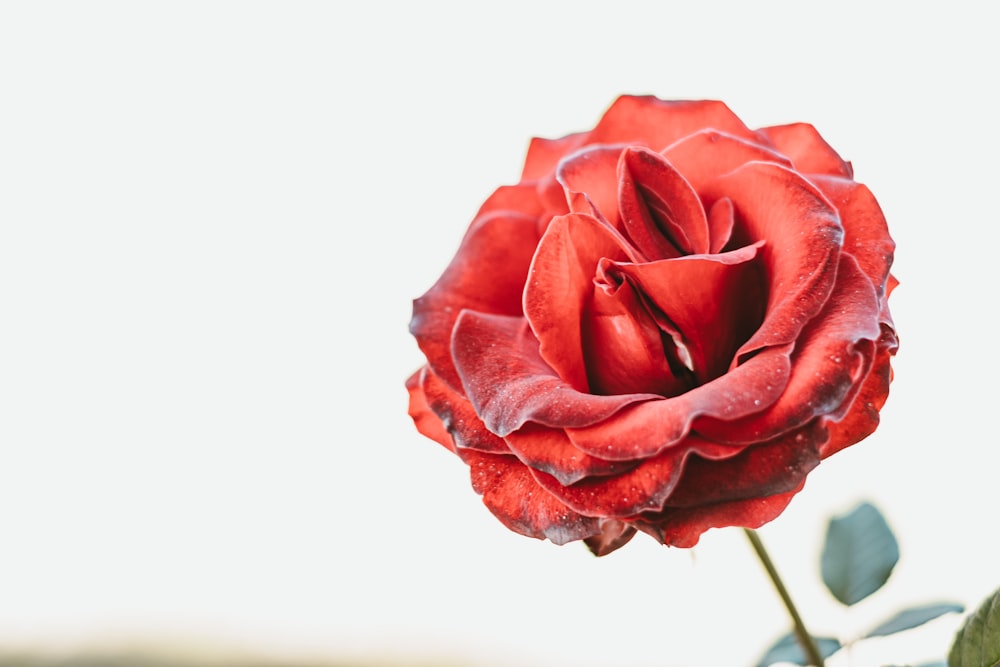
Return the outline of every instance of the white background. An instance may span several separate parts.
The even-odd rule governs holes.
[[[695,550],[667,550],[642,536],[608,558],[594,559],[581,544],[558,547],[508,533],[480,504],[458,459],[416,433],[406,415],[405,378],[422,360],[407,331],[411,303],[442,271],[480,202],[498,185],[516,181],[528,139],[588,129],[620,92],[723,100],[752,127],[796,121],[813,122],[879,197],[898,245],[893,313],[903,341],[882,428],[869,439],[824,463],[783,516],[761,531],[813,631],[849,638],[906,604],[952,599],[973,607],[1000,584],[995,551],[997,455],[995,340],[998,152],[996,70],[1000,57],[991,20],[971,2],[932,8],[872,3],[508,2],[499,3],[5,3],[0,9],[0,645],[62,646],[123,640],[208,641],[273,652],[476,665],[748,666],[787,624],[782,609],[739,530],[711,531]],[[887,588],[847,613],[822,590],[816,565],[826,518],[868,498],[883,510],[900,539],[902,558]],[[942,657],[960,618],[954,616],[829,662],[859,667]]]

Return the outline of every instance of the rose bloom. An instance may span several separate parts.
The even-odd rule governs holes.
[[[420,432],[451,450],[470,467],[472,484],[490,510],[512,531],[562,544],[582,539],[597,556],[612,552],[641,530],[665,545],[691,547],[712,526],[758,527],[779,515],[821,460],[873,433],[888,390],[897,341],[886,300],[896,281],[889,274],[894,248],[882,212],[869,190],[852,179],[852,169],[808,123],[749,129],[724,103],[624,96],[615,101],[592,130],[556,139],[532,139],[520,183],[497,189],[480,208],[448,268],[428,292],[414,301],[411,329],[428,363],[408,380],[410,414]]]

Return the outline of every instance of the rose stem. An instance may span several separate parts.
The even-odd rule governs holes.
[[[761,541],[756,531],[749,529],[743,529],[790,615],[793,622],[795,635],[808,660],[808,664],[818,667],[824,667],[824,661],[813,638],[807,630],[771,559]]]

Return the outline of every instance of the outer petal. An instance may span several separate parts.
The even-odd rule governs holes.
[[[450,350],[452,329],[461,310],[468,308],[483,312],[510,315],[521,315],[521,297],[532,256],[539,239],[536,220],[529,216],[500,212],[487,215],[474,221],[455,256],[442,276],[428,292],[414,301],[410,328],[434,373],[456,391],[461,391],[461,384],[453,364]]]
[[[668,449],[660,454],[643,460],[631,470],[615,476],[586,478],[572,485],[564,485],[552,476],[536,470],[531,470],[533,475],[540,485],[572,509],[585,515],[616,518],[627,518],[644,511],[661,511],[680,481],[685,463],[692,454],[697,453],[707,458],[718,459],[734,456],[742,451],[743,447],[722,445],[697,438],[690,438],[681,445]]]
[[[544,427],[532,424],[528,424],[505,437],[514,454],[528,467],[548,473],[557,479],[561,484],[568,485],[587,477],[619,474],[631,468],[636,464],[625,462],[605,461],[584,453],[574,446],[563,430]]]
[[[790,160],[768,147],[749,139],[738,137],[711,129],[705,129],[679,139],[663,150],[664,157],[680,171],[691,186],[699,192],[714,179],[746,163],[753,161],[773,162],[788,167],[793,166]]]
[[[749,499],[681,509],[671,509],[649,519],[643,518],[631,521],[637,528],[649,534],[665,545],[686,548],[695,546],[704,532],[711,528],[738,526],[748,528],[758,528],[780,515],[794,497],[804,485],[787,493],[766,497]]]
[[[659,150],[685,136],[706,128],[712,128],[737,136],[753,139],[757,136],[723,103],[718,101],[666,101],[650,96],[621,96],[612,104],[587,138],[587,143],[626,143],[642,145]]]
[[[470,468],[472,484],[475,491],[483,496],[483,501],[493,514],[510,529],[524,535],[541,539],[546,538],[557,544],[563,544],[601,534],[600,520],[584,517],[572,511],[538,486],[523,465],[515,457],[488,454],[465,449],[461,455]]]
[[[541,201],[539,200],[537,182],[533,181],[523,181],[515,185],[508,185],[502,186],[493,192],[480,208],[475,217],[476,220],[483,218],[489,214],[504,211],[510,213],[536,217],[541,215],[544,211]]]
[[[524,313],[540,345],[540,354],[556,373],[574,388],[583,392],[588,392],[585,361],[581,335],[581,322],[594,290],[593,283],[599,260],[603,257],[622,259],[629,257],[625,242],[606,225],[587,215],[572,214],[553,218],[539,244],[531,264],[523,301]]]
[[[739,226],[734,231],[734,239],[743,243],[764,239],[768,242],[761,251],[768,284],[767,309],[764,321],[753,337],[742,346],[737,355],[737,363],[763,348],[794,343],[803,326],[817,314],[828,298],[834,284],[843,233],[837,214],[819,191],[801,176],[776,164],[754,162],[746,165],[714,181],[707,189],[706,194],[710,200],[727,196],[733,201]]]
[[[470,449],[491,453],[504,454],[511,453],[505,441],[487,430],[469,402],[461,395],[453,391],[428,368],[425,368],[420,379],[427,405],[439,418],[454,444],[453,450]]]
[[[810,174],[824,174],[852,179],[853,171],[849,163],[845,162],[835,150],[826,142],[812,125],[805,123],[789,124],[762,128],[758,131],[772,142],[779,152],[791,159],[797,171]]]
[[[565,215],[571,212],[567,203],[566,194],[562,185],[558,182],[553,174],[538,181],[535,186],[538,199],[544,210],[538,219],[538,232],[539,238],[543,235],[551,219],[555,217]]]
[[[843,251],[853,255],[866,275],[870,278],[880,298],[884,292],[893,258],[895,245],[889,234],[888,227],[880,206],[866,186],[847,179],[824,176],[810,176],[810,180],[817,185],[838,210],[845,231]]]
[[[422,388],[423,379],[429,368],[425,366],[408,378],[406,385],[409,395],[409,402],[408,413],[413,420],[419,432],[425,436],[437,442],[453,452],[457,451],[451,437],[442,422],[430,408]]]
[[[643,402],[625,409],[612,418],[593,424],[567,428],[567,433],[575,445],[583,451],[606,460],[632,460],[654,456],[681,442],[689,433],[694,420],[700,416],[709,416],[725,419],[737,419],[763,410],[780,396],[788,380],[791,346],[764,350],[727,374],[678,396]]]
[[[680,482],[666,502],[666,508],[694,507],[732,501],[774,495],[795,489],[804,482],[807,474],[820,463],[819,449],[828,440],[828,433],[817,421],[796,431],[767,442],[752,444],[736,456],[714,461],[696,455],[687,460]]]
[[[850,407],[850,411],[839,421],[829,423],[830,439],[821,449],[821,456],[825,458],[861,440],[874,432],[879,422],[879,413],[887,398],[892,375],[890,364],[891,356],[895,354],[897,343],[896,334],[890,326],[883,324],[875,363]]]
[[[542,178],[554,172],[560,160],[579,149],[586,142],[587,132],[574,133],[558,139],[532,138],[529,145],[521,177],[522,181]]]
[[[507,436],[529,422],[556,428],[584,426],[603,421],[624,407],[633,403],[659,398],[650,394],[634,394],[610,396],[597,396],[577,391],[555,373],[539,356],[537,343],[523,318],[484,314],[464,310],[457,322],[453,338],[453,355],[466,392],[477,413],[490,431],[501,436]]]
[[[601,533],[586,539],[585,542],[593,554],[598,557],[606,555],[627,544],[637,532],[633,526],[615,519],[600,519]]]
[[[759,442],[800,427],[819,416],[842,415],[850,405],[854,395],[869,372],[874,356],[874,342],[880,335],[878,320],[879,303],[872,285],[851,256],[845,254],[841,259],[835,288],[823,311],[806,327],[796,344],[789,381],[781,397],[764,412],[738,420],[699,419],[694,428],[697,432],[709,438],[723,442]]]

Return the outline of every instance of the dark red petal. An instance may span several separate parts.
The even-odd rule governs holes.
[[[824,176],[810,176],[810,180],[817,185],[838,210],[844,230],[843,251],[854,256],[861,268],[871,280],[880,296],[884,293],[885,286],[893,259],[895,245],[889,234],[888,226],[879,204],[866,186],[847,179]]]
[[[408,378],[406,384],[409,395],[409,401],[408,414],[413,420],[418,431],[425,436],[437,442],[452,451],[456,451],[451,437],[442,422],[430,408],[427,402],[425,393],[422,388],[423,378],[429,369],[425,366]]]
[[[584,515],[617,518],[627,518],[644,511],[660,511],[668,500],[682,476],[685,461],[694,453],[715,459],[734,456],[742,451],[743,447],[716,444],[695,437],[687,439],[681,444],[640,462],[633,468],[621,474],[608,477],[591,477],[570,485],[563,485],[553,476],[537,470],[531,471],[537,482],[570,508]]]
[[[817,314],[827,300],[834,284],[843,233],[838,216],[820,192],[800,175],[776,164],[753,162],[717,179],[705,189],[709,202],[725,196],[733,201],[739,228],[734,229],[734,240],[744,244],[763,239],[768,243],[760,250],[768,282],[767,310],[763,324],[737,353],[737,362],[766,347],[794,342],[803,326]]]
[[[586,477],[616,474],[626,471],[634,465],[623,462],[605,461],[586,454],[573,445],[563,430],[549,428],[532,424],[528,424],[505,437],[511,451],[528,467],[548,473],[565,485],[572,484]]]
[[[708,221],[710,241],[709,252],[714,254],[722,251],[730,240],[734,224],[734,208],[731,200],[726,197],[720,197],[711,207],[708,212]]]
[[[587,426],[605,420],[623,407],[636,402],[660,398],[649,394],[635,394],[611,396],[596,396],[577,391],[555,373],[540,357],[537,343],[523,318],[463,311],[456,324],[453,339],[453,357],[466,392],[477,413],[490,431],[504,437],[530,422],[556,428]]]
[[[792,166],[791,161],[775,151],[752,140],[735,136],[714,130],[706,129],[680,139],[663,150],[664,157],[680,171],[695,190],[699,192],[712,180],[746,163],[753,161],[773,162],[788,167]]]
[[[543,236],[551,220],[555,217],[569,214],[570,210],[566,200],[566,195],[562,185],[558,182],[553,174],[537,182],[537,189],[539,200],[544,209],[543,214],[538,219],[538,233],[539,237]]]
[[[879,422],[879,411],[886,401],[892,376],[890,361],[897,348],[896,334],[890,326],[883,324],[881,336],[879,340],[874,364],[858,394],[854,399],[847,414],[841,420],[827,423],[830,434],[829,440],[821,449],[821,456],[825,458],[863,439],[874,432]]]
[[[616,285],[601,284],[591,285],[592,298],[584,312],[580,327],[590,393],[609,395],[616,394],[647,393],[669,396],[681,393],[691,387],[687,374],[676,377],[668,362],[660,327],[647,310],[647,306],[630,283],[624,282]],[[611,261],[602,258],[601,267]]]
[[[428,407],[437,415],[454,442],[454,447],[458,449],[473,449],[485,452],[509,455],[510,451],[504,439],[489,432],[476,414],[474,409],[467,399],[452,390],[430,370],[426,368],[420,381]]]
[[[463,449],[462,457],[470,467],[472,485],[475,491],[483,496],[484,505],[510,530],[531,537],[542,539],[546,538],[557,544],[563,544],[601,534],[600,521],[595,518],[584,517],[572,511],[538,486],[524,465],[512,456],[494,455]]]
[[[557,168],[556,179],[563,187],[570,212],[592,215],[609,223],[613,227],[618,228],[617,183],[616,173],[618,162],[623,146],[601,146],[584,148],[561,161]]]
[[[601,533],[585,539],[585,543],[594,555],[599,557],[607,555],[628,543],[637,532],[635,528],[621,521],[613,519],[602,519],[599,521]]]
[[[673,509],[654,519],[647,521],[639,519],[631,522],[639,529],[649,534],[665,545],[685,548],[694,547],[704,532],[712,528],[736,526],[754,529],[759,527],[779,516],[803,486],[792,491],[768,497],[748,499],[683,509]]]
[[[853,177],[853,171],[850,165],[826,142],[812,125],[805,123],[795,123],[786,125],[767,127],[757,130],[772,142],[778,151],[792,160],[795,169],[801,173],[816,174],[824,174],[844,177],[849,179]]]
[[[709,226],[700,199],[685,178],[661,155],[645,148],[632,147],[622,151],[617,171],[618,183],[617,200],[625,233],[648,259],[672,258],[681,255],[709,252]]]
[[[677,344],[687,350],[690,368],[700,384],[713,380],[729,370],[736,349],[748,339],[761,322],[767,297],[762,281],[761,267],[754,259],[765,242],[759,242],[727,253],[712,255],[695,255],[646,263],[610,263],[608,271],[625,277],[667,318],[680,339]]]
[[[523,287],[538,238],[536,218],[528,216],[499,212],[475,220],[467,232],[457,253],[444,273],[429,291],[414,301],[410,329],[434,373],[456,391],[461,391],[461,384],[451,358],[451,335],[457,317],[463,309],[474,309],[483,312],[520,316]]]
[[[529,145],[521,177],[521,181],[539,179],[552,174],[561,159],[580,148],[586,139],[587,133],[576,133],[557,139],[532,138]]]
[[[847,409],[871,367],[875,350],[874,342],[879,336],[879,302],[869,280],[861,271],[853,257],[842,255],[836,286],[823,310],[803,331],[793,352],[790,378],[782,396],[764,412],[739,420],[700,419],[694,426],[696,432],[717,441],[739,443],[759,442],[800,427],[820,416],[837,417]]]
[[[811,424],[773,440],[749,445],[738,455],[718,461],[693,455],[687,460],[679,483],[666,502],[666,508],[694,507],[723,502],[774,495],[792,490],[800,486],[808,475],[820,462],[819,447],[828,440],[828,432],[816,421]]]
[[[539,244],[531,264],[523,301],[525,315],[540,345],[540,354],[559,377],[578,391],[589,392],[581,333],[581,322],[594,290],[593,282],[601,257],[628,258],[626,243],[606,225],[587,215],[571,214],[553,218]]]
[[[688,135],[706,128],[710,128],[749,139],[754,139],[756,135],[723,103],[718,101],[666,101],[650,96],[621,96],[613,103],[586,139],[587,144],[612,143],[626,143],[642,145],[659,150]]]
[[[608,460],[633,460],[651,457],[682,441],[689,433],[692,423],[699,416],[711,416],[728,419],[737,419],[764,409],[780,396],[788,380],[791,346],[765,350],[723,376],[675,397],[649,401],[624,409],[613,417],[590,426],[568,428],[567,433],[575,445],[584,452]]]

